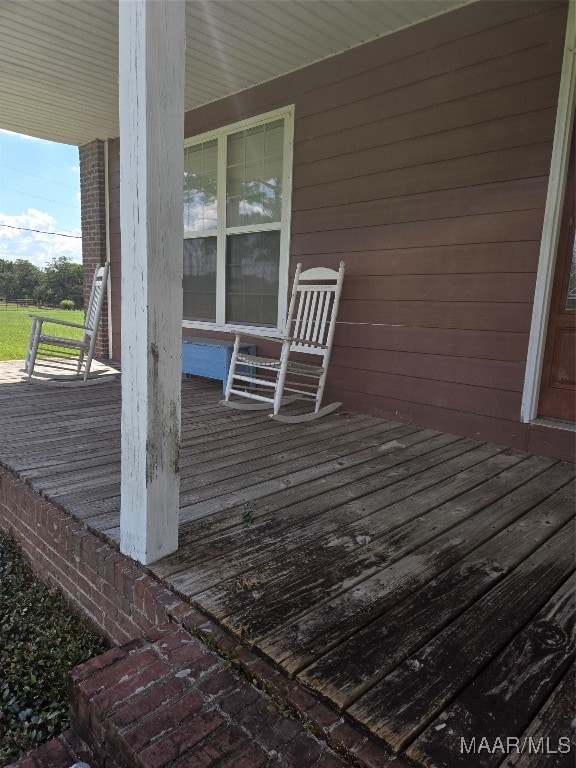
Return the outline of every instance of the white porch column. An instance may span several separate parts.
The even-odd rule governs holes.
[[[178,543],[182,290],[182,224],[185,10],[184,0],[122,0],[119,5],[120,173],[121,246],[122,258],[122,429],[120,551],[143,563],[150,563],[176,550]]]

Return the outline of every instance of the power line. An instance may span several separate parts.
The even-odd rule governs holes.
[[[23,192],[19,190],[15,190],[7,187],[3,187],[4,190],[7,191],[42,200],[77,209],[80,207],[77,205],[70,204],[55,200],[43,197],[33,194],[27,192]]]
[[[60,185],[74,190],[79,192],[79,187],[61,182],[36,174],[20,169],[14,167],[0,162],[0,166],[1,166],[20,173],[23,173],[30,176],[47,181],[51,183]]]
[[[82,236],[77,236],[69,234],[54,232],[50,232],[34,229],[5,224],[0,222],[0,226],[14,229],[18,230],[38,233],[45,234],[78,239],[82,239]]]

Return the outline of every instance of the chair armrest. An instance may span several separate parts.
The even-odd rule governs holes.
[[[237,338],[241,338],[245,337],[257,339],[264,341],[271,341],[276,342],[281,344],[286,341],[286,337],[276,337],[265,334],[259,334],[251,332],[241,331],[239,332],[235,331],[231,331]]]
[[[308,346],[317,347],[320,349],[326,349],[326,345],[313,341],[290,336],[278,337],[267,335],[259,335],[254,333],[241,331],[243,332],[234,332],[236,337],[241,339],[243,337],[255,338],[264,341],[270,341],[282,344],[288,342]]]
[[[29,314],[29,317],[44,322],[62,325],[81,329],[86,330],[90,330],[90,328],[84,325],[64,320],[43,316],[33,314]]]

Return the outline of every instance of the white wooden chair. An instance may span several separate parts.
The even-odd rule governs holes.
[[[273,408],[271,418],[290,423],[307,421],[321,417],[337,409],[342,404],[338,402],[321,407],[344,274],[344,263],[341,261],[339,271],[321,267],[301,271],[301,264],[297,265],[285,329],[285,335],[281,337],[261,336],[262,340],[272,341],[282,345],[278,359],[250,355],[240,352],[241,334],[237,334],[228,377],[224,405],[233,408],[251,410]],[[314,412],[298,415],[278,414],[282,404],[296,399],[311,400],[314,404]],[[311,358],[311,363],[301,357],[295,360],[291,357],[294,353]],[[231,400],[232,396],[240,397],[241,401]]]
[[[32,377],[40,348],[46,348],[44,355],[50,358],[72,360],[77,357],[76,376],[78,378],[84,363],[83,380],[87,381],[89,376],[103,303],[106,295],[106,286],[110,264],[103,265],[97,268],[94,277],[84,325],[50,317],[31,314],[32,322],[25,362],[25,371],[28,376],[28,381]],[[43,328],[44,324],[57,325],[84,330],[81,340],[77,340],[44,333]]]

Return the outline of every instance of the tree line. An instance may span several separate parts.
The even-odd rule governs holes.
[[[55,306],[59,305],[62,300],[70,300],[74,302],[75,308],[83,308],[83,269],[81,264],[77,264],[64,256],[56,256],[42,270],[27,260],[21,259],[14,261],[0,260],[0,299],[7,301],[14,301],[23,299],[32,300],[37,304]]]

